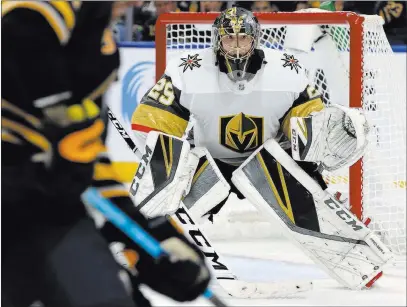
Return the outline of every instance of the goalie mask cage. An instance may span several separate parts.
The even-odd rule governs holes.
[[[324,173],[324,178],[331,192],[340,191],[344,197],[348,197],[352,212],[360,219],[369,217],[372,221],[370,226],[395,253],[405,255],[406,251],[406,110],[406,100],[405,77],[394,75],[400,70],[395,68],[397,63],[383,29],[382,17],[361,15],[350,12],[329,12],[318,10],[309,10],[305,12],[256,13],[262,29],[259,46],[284,50],[289,31],[297,31],[312,26],[318,26],[323,36],[330,36],[330,44],[315,43],[311,52],[294,52],[303,64],[310,82],[322,95],[325,104],[336,103],[364,110],[370,126],[369,143],[367,152],[362,159],[350,168],[331,173]],[[156,25],[156,79],[164,73],[168,59],[182,52],[211,47],[211,25],[219,13],[171,13],[159,15]]]

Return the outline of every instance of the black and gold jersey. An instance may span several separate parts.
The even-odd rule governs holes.
[[[80,195],[87,187],[95,187],[103,198],[109,199],[129,216],[160,239],[160,235],[171,235],[167,230],[164,234],[152,227],[134,205],[125,186],[118,175],[110,159],[105,145],[107,118],[103,116],[102,95],[116,75],[119,64],[119,55],[109,27],[112,3],[104,1],[51,1],[47,2],[27,1],[3,2],[2,12],[2,191],[2,210],[8,233],[18,232],[46,223],[71,223],[86,214]],[[89,211],[107,242],[121,242],[134,254],[151,261],[139,247],[111,223],[102,217],[103,223]]]
[[[52,1],[4,1],[2,5],[2,135],[2,168],[7,180],[2,182],[2,187],[9,190],[9,197],[19,196],[21,189],[42,195],[56,195],[63,201],[76,197],[91,183],[95,160],[100,152],[106,150],[101,136],[106,126],[100,117],[100,97],[115,78],[120,58],[109,27],[112,7],[112,2]]]

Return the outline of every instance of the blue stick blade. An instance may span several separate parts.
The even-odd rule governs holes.
[[[89,188],[81,195],[84,202],[101,212],[106,218],[136,243],[140,246],[149,254],[153,257],[156,258],[160,257],[163,253],[165,253],[158,241],[154,238],[139,225],[109,200],[101,196],[95,188]]]
[[[208,299],[212,298],[213,294],[211,290],[210,289],[206,289],[203,295],[204,297]]]

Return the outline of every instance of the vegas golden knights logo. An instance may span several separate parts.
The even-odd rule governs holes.
[[[236,152],[243,153],[252,151],[259,147],[263,142],[264,133],[263,132],[263,126],[264,118],[244,114],[244,112],[236,115],[226,116],[220,118],[220,144]]]

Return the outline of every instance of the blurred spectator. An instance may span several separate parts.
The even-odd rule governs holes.
[[[296,3],[296,7],[295,9],[296,11],[299,10],[310,8],[310,3],[307,1],[297,1]]]
[[[342,0],[338,1],[334,1],[335,7],[336,7],[336,11],[342,11],[343,9],[344,1]],[[310,7],[313,8],[320,8],[320,4],[323,2],[325,2],[325,0],[323,1],[308,1]]]
[[[352,11],[360,14],[375,15],[379,15],[385,20],[384,29],[391,44],[407,44],[407,16],[406,1],[335,1],[336,10]]]
[[[115,3],[115,9],[114,13],[116,20],[114,27],[114,32],[117,39],[122,42],[126,35],[125,23],[123,18],[117,17],[124,13],[127,5],[133,6],[133,41],[153,41],[155,38],[155,23],[158,15],[170,12],[218,12],[230,7],[234,4],[256,12],[270,12],[285,11],[289,12],[309,8],[318,8],[323,1],[318,1],[311,0],[307,1],[119,1]],[[375,14],[382,16],[385,21],[384,28],[388,36],[391,43],[407,43],[407,10],[405,1],[334,1],[336,11],[353,11],[358,13],[370,15]]]
[[[125,14],[127,9],[128,5],[125,1],[118,1],[113,3],[112,12],[112,20],[116,20]]]
[[[320,3],[324,1],[308,1],[311,8],[318,8],[320,7]]]
[[[156,10],[156,16],[158,16],[164,13],[176,12],[178,8],[177,6],[177,2],[175,1],[154,1],[154,5]]]
[[[252,5],[254,1],[235,1],[235,5],[240,6],[238,7],[242,7],[246,9],[250,10]]]
[[[274,1],[270,3],[277,5],[276,6],[278,7],[278,11],[288,12],[295,11],[297,6],[297,2],[299,1]]]
[[[279,10],[278,6],[274,3],[272,3],[269,1],[254,1],[251,7],[251,10],[254,12],[275,12],[279,11]]]
[[[226,3],[225,3],[222,1],[200,1],[200,12],[219,12],[226,8]]]
[[[121,41],[125,41],[126,39],[126,29],[124,17],[128,8],[133,7],[140,7],[142,6],[144,1],[116,1],[113,3],[112,16],[112,29],[115,40],[119,42]]]
[[[155,41],[155,26],[156,20],[158,15],[165,13],[175,12],[180,11],[175,1],[154,1],[150,3],[146,3],[142,6],[134,9],[133,14],[133,20],[134,24],[133,29],[133,41]],[[152,4],[152,7],[148,6]]]
[[[235,1],[180,1],[176,3],[178,3],[178,7],[180,11],[187,12],[219,12],[227,8],[232,6],[232,3],[233,5]]]
[[[152,1],[153,6],[155,9],[155,13],[147,9],[146,5],[135,10],[133,14],[134,25],[133,30],[134,33],[133,38],[134,41],[155,41],[155,25],[157,17],[161,14],[165,13],[185,11],[190,12],[194,12],[199,11],[203,12],[220,11],[226,8],[227,4],[222,1],[203,1],[199,2],[195,1],[183,1],[179,2],[175,1]]]
[[[344,1],[335,1],[335,7],[336,11],[343,11],[344,9]]]
[[[272,7],[273,8],[277,11],[286,11],[288,12],[293,11],[297,8],[296,7],[298,1],[268,1]],[[264,1],[236,1],[236,5],[243,7],[247,9],[251,10],[255,3],[260,2],[266,2]]]
[[[378,1],[375,9],[378,14],[385,20],[385,25],[390,27],[393,26],[396,28],[401,28],[406,26],[406,3],[403,1]]]
[[[385,20],[384,28],[391,44],[407,44],[407,3],[403,1],[377,1],[375,8],[375,13],[381,16]]]
[[[199,10],[199,1],[181,1],[177,2],[178,7],[180,11],[185,12],[198,12]]]

